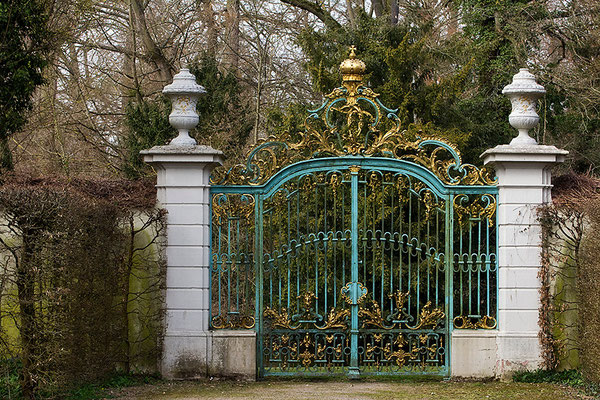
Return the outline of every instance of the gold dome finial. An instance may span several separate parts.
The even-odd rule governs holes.
[[[356,47],[351,45],[349,57],[341,63],[340,67],[340,71],[342,75],[343,82],[362,82],[366,69],[365,63],[361,60],[356,58]]]

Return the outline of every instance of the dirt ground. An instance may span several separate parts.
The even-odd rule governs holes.
[[[233,399],[296,400],[304,399],[335,400],[452,400],[459,399],[476,400],[509,400],[513,399],[534,400],[553,400],[586,399],[571,389],[551,384],[537,384],[494,382],[400,382],[336,381],[268,381],[247,383],[220,381],[206,381],[202,382],[166,382],[129,388],[107,393],[107,398],[123,400],[144,399],[178,399],[182,400],[203,399],[220,400]]]

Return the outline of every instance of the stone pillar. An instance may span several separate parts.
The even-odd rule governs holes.
[[[497,217],[498,223],[498,266],[499,270],[498,287],[498,324],[496,376],[503,376],[512,371],[520,369],[534,369],[539,367],[542,360],[540,344],[538,335],[540,330],[538,323],[540,303],[540,283],[538,272],[541,266],[541,227],[537,217],[537,208],[542,205],[551,202],[551,167],[563,161],[567,152],[552,146],[535,145],[524,147],[517,147],[510,145],[503,145],[487,151],[483,155],[485,164],[493,165],[496,170],[499,192]]]
[[[180,134],[166,146],[157,146],[141,152],[145,161],[153,166],[157,173],[157,198],[159,205],[167,211],[167,233],[166,256],[167,262],[163,353],[160,367],[161,373],[166,379],[205,377],[211,360],[212,338],[209,330],[210,306],[210,174],[214,167],[223,164],[223,153],[206,146],[196,145],[196,141],[189,136],[189,130],[194,128],[199,122],[196,106],[199,96],[206,91],[197,83],[194,76],[185,68],[173,77],[173,82],[165,87],[163,91],[172,101],[172,110],[168,121]]]
[[[211,337],[209,330],[209,291],[210,225],[211,221],[210,208],[209,177],[213,168],[222,164],[223,154],[207,146],[186,146],[170,145],[156,147],[142,152],[145,161],[153,166],[157,173],[157,194],[159,206],[167,210],[167,243],[166,247],[167,269],[165,301],[166,315],[161,373],[167,379],[205,377],[210,363]]]
[[[552,146],[539,145],[526,132],[537,124],[539,119],[535,110],[536,101],[545,91],[525,68],[521,70],[503,91],[512,101],[513,109],[509,119],[512,126],[519,130],[519,136],[508,145],[500,145],[483,153],[484,164],[493,166],[496,171],[499,192],[497,216],[498,226],[498,330],[496,340],[496,376],[508,376],[512,371],[524,369],[537,369],[543,360],[539,338],[540,279],[538,275],[541,265],[541,226],[538,220],[537,208],[551,201],[551,167],[564,161],[567,152]]]

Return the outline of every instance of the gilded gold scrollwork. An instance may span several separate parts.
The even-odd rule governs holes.
[[[255,324],[255,317],[250,315],[245,315],[229,314],[228,316],[218,315],[213,317],[211,323],[213,329],[250,329],[254,328]]]
[[[385,326],[383,318],[381,308],[377,302],[373,300],[366,302],[366,304],[360,307],[358,311],[358,317],[362,319],[363,324],[362,325],[363,328],[369,327],[375,327],[388,330],[393,328],[395,325],[389,326]]]
[[[468,316],[461,316],[454,317],[453,322],[454,328],[459,329],[495,329],[497,325],[497,321],[494,317],[487,315],[480,317],[474,324]]]
[[[350,310],[342,308],[331,308],[328,313],[326,319],[324,320],[314,312],[315,303],[317,299],[313,292],[307,291],[297,297],[301,303],[300,313],[293,316],[290,315],[286,308],[282,308],[281,312],[269,307],[264,310],[263,314],[266,319],[270,320],[273,327],[278,328],[294,330],[298,330],[302,326],[309,328],[315,328],[320,330],[335,329],[341,329],[343,330],[348,328],[348,319],[350,316]],[[301,318],[308,318],[300,322],[294,322]],[[334,336],[328,337],[327,340],[332,341]]]
[[[423,203],[425,207],[425,216],[428,220],[432,215],[436,208],[440,208],[440,203],[437,198],[432,191],[428,190],[424,190],[422,196]]]
[[[339,329],[347,329],[348,325],[347,321],[350,316],[350,310],[346,309],[339,309],[333,308],[329,311],[327,319],[324,326],[320,327],[321,326],[316,326],[316,328],[321,330],[338,328]],[[333,337],[330,338],[333,340]]]
[[[388,342],[382,350],[384,355],[386,359],[391,360],[395,360],[396,365],[399,367],[403,367],[407,361],[417,359],[418,355],[419,349],[414,347],[411,349],[405,350],[405,348],[408,343],[405,339],[402,333],[398,333],[395,340],[393,344]]]
[[[342,183],[343,178],[339,174],[335,173],[333,173],[330,177],[328,182],[331,189],[333,193],[333,195],[335,198],[337,194],[337,190]]]
[[[494,217],[496,212],[497,206],[496,198],[493,194],[473,195],[473,200],[471,200],[467,194],[459,194],[454,197],[453,204],[455,212],[458,216],[458,220],[460,225],[464,224],[472,218],[483,219],[487,219],[489,227],[493,227],[495,221]]]
[[[359,290],[359,296],[356,300],[356,304],[360,304],[366,297],[368,293],[368,291],[361,282],[356,283],[352,282],[348,282],[345,286],[341,288],[341,297],[347,304],[351,305],[353,304],[352,300],[348,295],[351,290],[351,286],[357,285]]]
[[[212,212],[216,223],[220,225],[227,222],[228,218],[235,217],[242,218],[246,223],[250,223],[250,217],[254,214],[255,199],[253,195],[247,194],[215,194],[212,198]]]
[[[407,326],[407,328],[413,330],[425,328],[431,326],[434,331],[439,323],[439,322],[445,318],[445,314],[441,308],[434,308],[430,300],[422,308],[419,315],[418,324],[415,326]]]
[[[281,313],[269,307],[267,307],[264,311],[263,315],[267,318],[271,320],[272,327],[294,330],[298,329],[298,326],[291,326],[291,319],[286,309],[283,307]]]
[[[272,136],[258,143],[249,153],[245,164],[236,165],[227,170],[217,168],[211,179],[212,184],[232,184],[255,185],[262,184],[282,168],[296,162],[312,158],[335,157],[355,155],[393,157],[413,162],[430,170],[443,182],[450,185],[493,185],[495,182],[488,171],[462,162],[460,153],[455,145],[440,137],[427,136],[421,132],[410,132],[401,129],[400,120],[395,109],[389,109],[382,104],[377,93],[363,85],[364,69],[361,73],[355,65],[365,66],[352,52],[340,67],[343,79],[342,85],[325,96],[325,102],[317,109],[310,111],[304,122],[303,132],[293,133],[286,132],[278,136]]]
[[[307,368],[311,365],[312,361],[315,357],[314,352],[310,352],[310,348],[314,346],[313,340],[312,336],[307,332],[301,344],[304,348],[303,352],[299,354],[299,359],[304,367]]]

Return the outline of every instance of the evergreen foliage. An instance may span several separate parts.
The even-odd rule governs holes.
[[[466,96],[472,84],[476,59],[464,57],[464,62],[450,69],[450,64],[465,53],[458,42],[463,38],[457,38],[441,44],[442,48],[432,49],[428,43],[427,32],[413,26],[392,25],[385,19],[374,19],[362,14],[355,29],[348,27],[341,30],[323,32],[305,31],[299,36],[299,42],[308,57],[306,68],[312,76],[316,91],[327,92],[342,82],[338,72],[339,62],[346,57],[349,45],[356,45],[359,57],[366,63],[368,75],[366,83],[381,95],[382,102],[391,108],[398,108],[398,114],[405,129],[423,134],[443,137],[457,144],[462,151],[466,162],[477,162],[478,155],[489,147],[503,142],[508,133],[498,132],[498,128],[508,131],[497,120],[505,121],[510,109],[510,102],[503,97],[474,99]],[[489,131],[496,134],[490,139]]]
[[[252,121],[249,117],[249,106],[243,102],[244,90],[233,71],[221,72],[217,61],[214,56],[204,54],[190,66],[190,70],[196,77],[197,83],[207,89],[198,102],[197,109],[200,120],[198,126],[190,133],[199,143],[213,146],[234,159],[242,153],[252,129]],[[168,119],[171,109],[171,105],[167,97],[161,96],[156,99],[147,98],[136,102],[130,102],[127,108],[126,123],[129,133],[125,141],[127,155],[124,167],[127,178],[137,178],[144,174],[147,168],[139,154],[141,150],[165,144],[176,135],[176,130],[170,126]]]
[[[535,54],[540,51],[541,29],[550,30],[547,21],[552,21],[552,10],[542,3],[519,0],[461,0],[452,4],[462,26],[458,33],[444,35],[434,31],[430,22],[415,23],[410,17],[395,24],[386,17],[374,18],[359,10],[355,22],[335,29],[305,30],[297,38],[306,56],[306,69],[311,77],[316,91],[326,94],[341,83],[338,65],[347,55],[350,44],[356,46],[358,55],[367,65],[367,82],[389,107],[396,108],[405,129],[442,136],[458,145],[465,162],[480,164],[479,154],[499,144],[507,144],[517,132],[508,124],[507,117],[511,110],[510,102],[501,92],[521,67],[529,66],[548,92],[540,102],[541,123],[531,134],[542,144],[552,144],[565,148],[572,153],[565,167],[583,172],[600,165],[600,153],[595,150],[600,143],[600,109],[593,101],[585,102],[584,96],[552,78],[553,74],[560,75],[557,64],[535,65]],[[594,73],[593,61],[597,56],[595,35],[571,45],[577,56],[574,66],[576,71]],[[269,127],[282,118],[276,113],[271,113]],[[295,113],[298,106],[287,108],[286,114]],[[287,121],[298,117],[287,116]]]
[[[190,70],[197,78],[197,82],[205,88],[207,92],[198,103],[197,111],[200,116],[200,122],[192,134],[200,144],[208,144],[224,152],[228,157],[235,158],[242,153],[253,127],[249,104],[245,100],[245,89],[242,85],[234,70],[228,69],[222,71],[216,58],[212,55],[205,53],[190,66]]]
[[[171,109],[171,102],[164,96],[162,96],[154,102],[146,101],[139,103],[129,103],[126,112],[126,122],[129,132],[125,140],[125,146],[127,153],[126,162],[124,166],[124,171],[127,177],[131,179],[141,176],[147,167],[144,163],[140,155],[141,150],[148,149],[156,145],[160,145],[164,144],[178,132],[170,125],[168,119]]]
[[[49,61],[49,51],[53,34],[47,26],[48,16],[43,2],[39,0],[18,1],[14,0],[2,0],[0,4],[0,81],[2,88],[0,92],[0,168],[12,169],[13,163],[9,145],[9,138],[23,126],[26,120],[26,113],[31,107],[31,98],[35,88],[44,82],[42,71]]]

